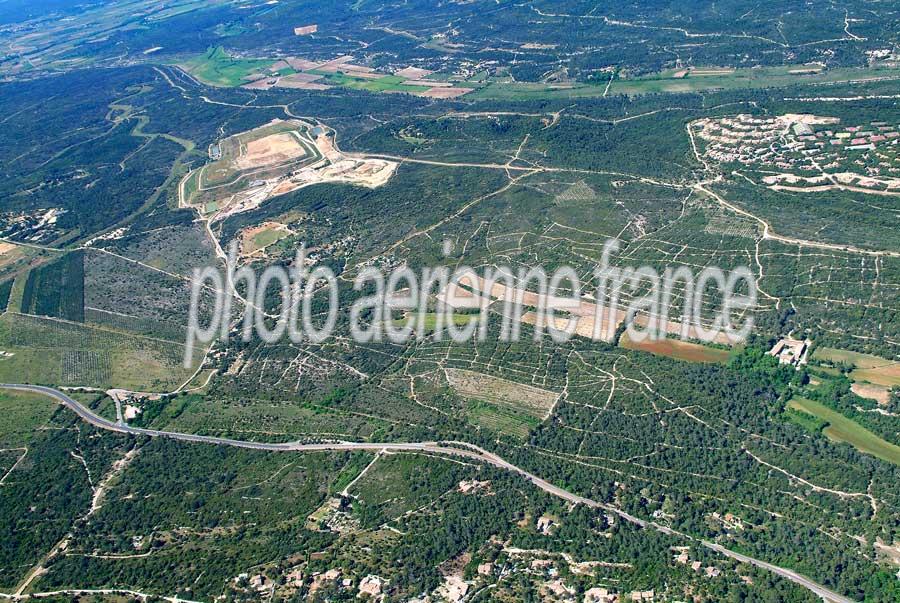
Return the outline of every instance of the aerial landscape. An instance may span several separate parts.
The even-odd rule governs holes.
[[[584,602],[900,602],[900,4],[884,0],[752,2],[534,0],[1,0],[0,25],[0,601],[171,601]]]

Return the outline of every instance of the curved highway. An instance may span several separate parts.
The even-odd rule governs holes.
[[[447,442],[381,443],[361,442],[309,443],[293,442],[277,443],[257,442],[133,427],[105,419],[61,391],[46,386],[16,384],[0,384],[0,388],[46,395],[58,401],[73,411],[84,421],[101,429],[126,434],[168,438],[181,441],[221,445],[258,450],[286,452],[292,451],[301,452],[357,450],[422,452],[441,455],[463,457],[483,462],[520,475],[542,490],[570,502],[603,509],[618,516],[624,520],[645,528],[652,528],[660,532],[693,540],[705,547],[743,563],[748,563],[781,576],[809,590],[829,603],[854,603],[852,599],[842,596],[795,572],[739,553],[707,541],[698,541],[690,536],[654,522],[643,520],[612,506],[577,495],[554,485],[506,461],[500,457],[473,444],[451,441]]]

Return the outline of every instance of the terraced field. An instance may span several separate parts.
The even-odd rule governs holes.
[[[821,361],[852,365],[854,367],[850,374],[853,379],[887,387],[900,386],[900,361],[894,361],[867,354],[831,348],[819,348],[814,353],[811,359]]]
[[[183,369],[182,360],[184,352],[183,343],[133,335],[125,332],[49,318],[7,313],[0,317],[0,347],[10,355],[0,358],[0,381],[11,382],[54,383],[98,387],[110,387],[115,386],[138,391],[168,391],[177,387],[191,375],[202,355],[202,350],[196,354],[194,368]]]
[[[890,444],[846,417],[822,404],[805,398],[793,398],[789,404],[790,408],[806,413],[827,422],[827,426],[823,430],[823,434],[835,441],[848,443],[861,452],[872,455],[896,465],[900,465],[900,446]]]

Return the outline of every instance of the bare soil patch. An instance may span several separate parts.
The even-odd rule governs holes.
[[[887,387],[875,385],[867,383],[861,383],[857,382],[852,384],[851,391],[855,394],[861,397],[874,400],[879,404],[885,406],[889,404],[890,400],[890,392]]]
[[[630,340],[625,333],[620,340],[620,345],[627,349],[643,351],[691,362],[714,363],[723,363],[727,361],[729,354],[727,350],[712,348],[698,344],[670,339],[654,341],[635,342]]]
[[[286,82],[308,83],[318,81],[323,77],[320,75],[308,73],[297,73],[279,78],[282,85]]]
[[[300,71],[305,71],[309,70],[314,69],[318,67],[319,63],[296,57],[289,57],[284,60],[294,69]]]
[[[13,263],[23,255],[22,248],[14,244],[6,242],[0,242],[0,267],[3,267]]]
[[[414,67],[407,67],[403,69],[396,72],[396,75],[413,80],[422,78],[432,74],[434,72],[427,70]]]
[[[549,415],[560,394],[551,391],[489,375],[462,369],[447,368],[446,372],[448,380],[452,388],[463,397],[473,399],[481,400],[501,406],[512,408],[543,420]]]
[[[494,282],[490,292],[485,291],[487,283],[483,278],[474,274],[460,277],[460,286],[452,284],[439,294],[441,301],[455,308],[478,308],[486,294],[492,301],[519,300],[523,306],[540,307],[543,302],[537,293],[509,286],[502,282]],[[553,326],[558,330],[571,330],[575,335],[594,339],[597,307],[593,300],[584,296],[576,306],[569,309],[570,318],[557,317]],[[603,308],[600,316],[601,322],[596,331],[600,339],[610,341],[616,327],[627,318],[627,303],[623,302],[612,317],[609,308]],[[663,330],[668,334],[680,337],[684,326],[680,321],[668,319]],[[546,301],[547,306],[560,308],[572,302],[569,298],[548,295]],[[526,311],[521,314],[521,322],[533,325],[537,324],[538,315],[532,311]],[[635,316],[635,323],[640,327],[646,328],[649,323],[649,317],[643,313]],[[715,343],[731,345],[732,343],[724,332],[719,332],[714,339]],[[687,327],[686,339],[702,339],[694,326]],[[481,293],[475,296],[465,290],[467,286]],[[499,303],[496,307],[499,311],[503,306]]]
[[[353,60],[353,57],[349,55],[345,55],[328,62],[322,64],[317,67],[319,70],[331,73],[346,69],[343,66]]]
[[[304,81],[295,77],[296,76],[307,75],[305,74],[296,74],[291,76],[287,76],[279,79],[276,85],[277,87],[293,89],[312,90],[326,90],[331,88],[331,86],[310,81]]]
[[[257,80],[241,86],[242,88],[247,89],[252,89],[256,90],[259,89],[263,90],[267,90],[271,88],[275,85],[275,80],[271,80],[267,78],[262,78]]]
[[[286,162],[304,155],[305,151],[296,138],[290,133],[279,133],[248,142],[246,146],[246,151],[235,162],[238,168],[242,170],[249,169]]]
[[[466,94],[475,90],[471,88],[457,88],[431,87],[418,95],[430,98],[444,99],[455,98]]]
[[[241,233],[241,250],[243,256],[248,256],[263,251],[267,247],[281,239],[291,234],[291,230],[285,225],[279,222],[269,221],[255,226],[244,229]]]

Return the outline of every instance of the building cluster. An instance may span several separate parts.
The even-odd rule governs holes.
[[[849,126],[839,131],[829,130],[822,131],[812,134],[816,140],[826,138],[831,145],[836,146],[847,145],[848,150],[873,150],[881,143],[890,142],[900,138],[900,133],[895,125],[891,125],[886,122],[873,121],[868,126]],[[809,140],[805,136],[802,140]]]
[[[737,531],[744,531],[744,524],[741,518],[731,513],[722,514],[718,512],[714,512],[710,514],[710,519],[722,525],[726,530]]]
[[[57,225],[58,219],[67,211],[60,208],[53,208],[49,209],[38,209],[31,212],[8,212],[0,214],[0,237],[13,239],[19,241],[35,244],[47,244],[60,236],[63,232]]]
[[[778,169],[792,174],[813,172],[827,179],[807,184],[830,184],[832,175],[840,176],[841,184],[850,184],[865,188],[900,188],[900,163],[897,156],[900,140],[900,125],[881,121],[872,121],[866,124],[841,126],[838,119],[811,115],[787,115],[776,117],[766,117],[742,114],[729,117],[700,119],[691,124],[693,133],[704,143],[703,155],[720,163],[737,163],[756,168]],[[771,177],[767,184],[782,183],[783,175]]]
[[[321,572],[317,571],[308,576],[298,567],[286,574],[288,588],[301,589],[305,583],[308,587],[307,596],[312,597],[317,592],[330,587],[335,587],[339,590],[351,594],[355,593],[357,598],[373,601],[383,601],[385,597],[384,590],[387,584],[386,580],[376,575],[370,574],[357,581],[354,577],[345,575],[341,568],[334,568]],[[274,583],[264,575],[260,574],[249,578],[247,574],[242,574],[235,579],[235,583],[246,582],[251,589],[259,592],[274,591]]]
[[[597,587],[587,590],[584,594],[583,603],[623,603],[631,601],[638,602],[652,602],[656,600],[654,590],[638,591],[634,591],[624,594],[613,592],[604,587]]]
[[[779,363],[798,367],[808,362],[808,356],[811,344],[811,340],[799,340],[787,337],[777,341],[768,354],[778,359]]]
[[[672,547],[675,552],[673,558],[676,564],[689,566],[695,572],[702,573],[708,578],[715,578],[721,575],[721,570],[713,565],[704,566],[702,562],[698,560],[691,560],[690,555],[690,547],[686,546]]]

